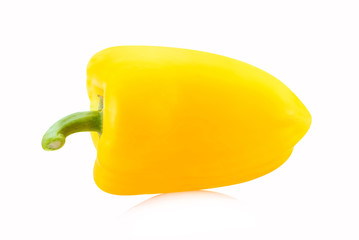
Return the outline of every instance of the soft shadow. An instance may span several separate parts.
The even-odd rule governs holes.
[[[252,215],[248,213],[246,206],[236,199],[221,193],[210,191],[193,191],[189,192],[169,193],[154,196],[131,208],[121,216],[121,223],[127,236],[138,237],[169,237],[190,236],[201,236],[201,237],[218,235],[222,237],[226,236],[226,239],[232,239],[235,233],[252,225],[253,221]]]

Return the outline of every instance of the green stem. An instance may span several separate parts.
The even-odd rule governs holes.
[[[98,111],[89,111],[85,112],[80,112],[71,114],[61,119],[51,126],[48,130],[43,137],[42,142],[42,146],[44,150],[56,150],[60,148],[64,145],[66,137],[71,134],[78,132],[93,131],[98,132],[101,136],[102,130],[102,112]]]
[[[97,111],[93,111],[79,112],[71,114],[61,119],[51,126],[44,135],[42,141],[42,145],[43,149],[49,151],[56,150],[60,148],[64,145],[66,137],[73,133],[80,132],[91,131],[98,132],[100,136],[102,132],[102,122],[103,114],[102,110],[103,106],[103,99],[100,95],[99,107]]]

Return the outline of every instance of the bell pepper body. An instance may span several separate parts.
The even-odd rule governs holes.
[[[284,163],[291,154],[295,145],[307,132],[311,123],[311,115],[301,101],[281,82],[271,75],[251,65],[231,58],[204,52],[177,48],[145,46],[121,46],[106,49],[94,55],[89,62],[87,70],[87,86],[91,110],[97,110],[99,103],[98,95],[103,96],[103,118],[102,135],[92,132],[92,139],[98,151],[94,169],[94,179],[99,188],[108,193],[124,195],[164,193],[212,188],[241,183],[260,177],[274,170]]]

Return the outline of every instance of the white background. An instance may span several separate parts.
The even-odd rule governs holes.
[[[359,239],[358,154],[359,118],[358,114],[359,48],[358,26],[359,20],[357,1],[312,0],[308,1],[223,1],[40,1],[0,1],[0,16],[1,138],[0,195],[0,239],[214,239]],[[282,167],[263,177],[243,184],[214,189],[206,192],[194,192],[159,195],[117,196],[105,193],[98,189],[93,181],[92,170],[96,154],[88,132],[71,135],[62,149],[54,152],[43,152],[40,142],[43,134],[53,122],[70,113],[87,110],[89,106],[86,89],[86,65],[91,56],[102,49],[118,45],[147,45],[179,47],[212,52],[241,60],[265,70],[285,83],[302,101],[312,114],[313,122],[308,134],[297,145],[292,156]]]

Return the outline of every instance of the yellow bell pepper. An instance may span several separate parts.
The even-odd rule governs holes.
[[[55,123],[44,136],[42,144],[45,150],[56,150],[64,144],[67,135],[81,131],[92,131],[92,137],[97,150],[97,158],[94,168],[94,179],[99,188],[108,193],[124,195],[161,193],[205,189],[235,184],[251,180],[266,174],[277,168],[285,162],[292,152],[295,145],[307,132],[311,123],[311,115],[303,104],[286,86],[273,76],[253,66],[231,58],[204,52],[177,48],[146,46],[120,46],[106,49],[94,55],[89,62],[87,70],[87,86],[91,111],[72,114]]]

